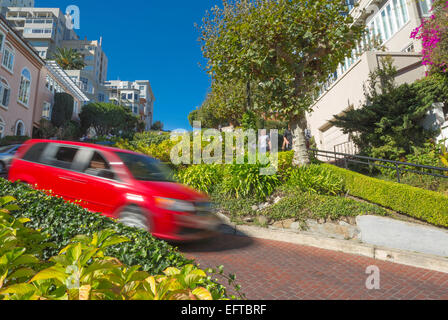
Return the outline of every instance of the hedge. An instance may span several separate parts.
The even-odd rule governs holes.
[[[129,238],[131,241],[107,249],[106,254],[116,258],[128,266],[140,265],[144,271],[154,274],[159,274],[169,267],[182,267],[192,262],[167,243],[154,238],[148,232],[128,227],[115,222],[111,219],[88,211],[75,204],[67,203],[61,198],[52,197],[42,192],[34,190],[22,184],[13,183],[0,178],[0,196],[12,196],[17,199],[17,204],[21,209],[11,214],[17,218],[25,217],[31,220],[26,226],[40,231],[48,235],[47,242],[57,244],[56,248],[47,248],[44,252],[43,259],[47,259],[58,254],[61,249],[67,246],[72,238],[78,235],[85,235],[90,236],[97,232],[106,229],[116,230],[117,234]]]
[[[389,181],[385,181],[373,178],[328,164],[321,164],[328,168],[341,177],[344,181],[346,190],[353,196],[364,199],[368,201],[407,215],[430,223],[437,226],[448,227],[448,197],[440,193],[435,192]]]

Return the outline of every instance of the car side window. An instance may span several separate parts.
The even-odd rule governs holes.
[[[62,146],[57,150],[57,151],[54,157],[55,158],[50,161],[50,165],[65,169],[71,169],[72,165],[73,162],[79,149],[70,147]]]
[[[115,175],[111,169],[110,165],[100,153],[96,152],[95,151],[89,163],[87,169],[83,172],[86,173],[86,174],[110,179],[115,179]]]
[[[45,150],[48,145],[49,144],[43,143],[38,143],[34,145],[26,152],[26,153],[23,158],[23,160],[37,163],[41,163],[41,157]]]

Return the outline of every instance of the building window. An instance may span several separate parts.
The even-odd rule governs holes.
[[[74,115],[78,115],[79,113],[79,105],[78,101],[74,101]]]
[[[2,118],[0,116],[0,138],[3,138],[5,135],[5,130],[6,124]]]
[[[433,2],[433,0],[419,0],[420,9],[423,16],[429,16],[432,8]]]
[[[0,52],[2,51],[4,46],[5,34],[1,32],[0,33]]]
[[[415,49],[414,44],[411,44],[402,51],[405,52],[410,53],[415,52]]]
[[[6,44],[4,47],[3,55],[2,64],[5,68],[11,72],[13,72],[14,62],[14,51],[10,45]]]
[[[42,117],[43,118],[49,120],[51,120],[51,112],[52,112],[51,108],[51,104],[47,102],[44,102],[43,106]]]
[[[8,107],[9,103],[11,90],[6,80],[2,79],[0,82],[0,105],[6,108]]]
[[[20,102],[27,106],[28,106],[30,96],[31,84],[31,75],[28,69],[25,68],[22,72],[21,77],[18,100]]]
[[[15,136],[25,136],[25,127],[23,121],[19,120],[18,122],[17,120],[15,131]]]

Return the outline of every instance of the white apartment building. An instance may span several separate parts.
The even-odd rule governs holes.
[[[0,8],[13,7],[34,7],[34,0],[0,0]]]
[[[84,57],[84,61],[86,65],[84,69],[80,70],[66,70],[73,81],[77,83],[90,100],[94,102],[107,102],[108,94],[104,85],[107,78],[108,63],[108,59],[102,48],[102,39],[92,41],[86,40],[69,40],[61,42],[61,46],[65,48],[69,48],[79,53]]]
[[[44,59],[53,59],[52,55],[64,40],[74,40],[79,38],[73,29],[67,28],[66,17],[60,9],[56,8],[37,8],[23,6],[25,7],[7,7],[4,14],[7,20],[15,30],[19,32],[30,44],[38,53]]]
[[[398,72],[396,79],[396,84],[411,83],[425,76],[426,69],[421,62],[421,54],[422,46],[421,42],[410,38],[412,31],[421,24],[421,19],[429,14],[432,0],[357,0],[359,6],[355,7],[351,6],[350,14],[354,17],[356,22],[365,24],[368,29],[369,33],[353,52],[352,58],[346,58],[346,60],[322,87],[321,91],[314,104],[312,113],[307,114],[308,126],[316,141],[318,149],[322,150],[349,153],[354,152],[354,147],[350,137],[342,133],[340,129],[333,126],[330,121],[334,119],[334,115],[339,115],[352,108],[360,108],[365,101],[364,92],[364,86],[367,82],[369,74],[380,66],[380,60],[386,56],[392,57]],[[375,36],[387,50],[384,52],[367,50],[368,44]]]
[[[138,80],[133,82],[116,80],[114,81],[108,81],[105,83],[108,93],[108,100],[112,103],[125,106],[131,109],[134,114],[140,116],[141,120],[145,122],[146,126],[146,130],[150,130],[153,123],[153,117],[155,96],[152,90],[150,82],[147,80]]]

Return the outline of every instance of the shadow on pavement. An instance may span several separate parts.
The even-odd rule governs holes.
[[[254,242],[253,239],[241,232],[237,232],[235,235],[235,230],[231,227],[227,225],[223,224],[220,228],[220,233],[212,238],[207,239],[199,241],[189,243],[177,244],[179,250],[186,253],[205,252],[218,252],[234,250],[243,248],[251,246]]]

